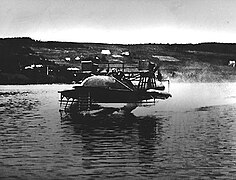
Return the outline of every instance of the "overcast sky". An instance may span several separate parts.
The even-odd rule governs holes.
[[[86,42],[117,43],[188,43],[211,42],[225,42],[236,43],[236,0],[0,0],[0,38],[11,37],[30,37],[34,39],[46,41],[50,40],[57,41]]]

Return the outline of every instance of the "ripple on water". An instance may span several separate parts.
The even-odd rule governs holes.
[[[235,112],[236,104],[226,105],[211,105],[195,106],[183,111],[174,110],[175,103],[170,101],[171,111],[163,109],[159,111],[158,107],[161,103],[149,108],[153,113],[142,112],[140,116],[122,114],[100,115],[94,117],[69,114],[63,115],[60,119],[57,91],[61,86],[45,86],[26,87],[21,87],[23,94],[15,93],[10,93],[0,96],[0,166],[0,178],[25,179],[105,179],[109,178],[126,179],[218,179],[234,179],[236,168],[236,134]]]

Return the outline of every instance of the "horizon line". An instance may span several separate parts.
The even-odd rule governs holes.
[[[44,42],[51,42],[66,43],[70,43],[87,44],[100,44],[117,45],[149,45],[147,44],[154,45],[172,45],[185,45],[190,44],[194,45],[201,44],[236,44],[236,42],[219,42],[209,41],[194,43],[167,43],[169,42],[164,43],[160,43],[156,42],[157,43],[152,42],[138,43],[118,43],[100,42],[87,42],[69,41],[51,40],[43,40],[35,38],[34,38],[27,36],[17,36],[13,37],[13,36],[11,37],[0,37],[0,40],[11,39],[30,39],[35,41]]]

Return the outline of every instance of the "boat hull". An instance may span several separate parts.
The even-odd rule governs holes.
[[[69,98],[80,100],[80,99],[89,98],[92,102],[107,103],[122,103],[135,102],[139,102],[143,100],[156,99],[166,99],[172,95],[169,94],[156,91],[154,92],[148,92],[145,90],[139,90],[133,91],[121,89],[100,88],[98,87],[86,87],[80,86],[82,87],[76,87],[75,89],[62,91],[60,92],[62,96]]]

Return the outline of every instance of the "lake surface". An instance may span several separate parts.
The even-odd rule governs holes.
[[[161,101],[151,105],[144,105],[133,110],[131,115],[120,112],[106,115],[88,116],[83,117],[59,112],[59,90],[69,89],[74,85],[35,85],[13,86],[0,86],[0,179],[124,179],[148,179],[152,178],[159,179],[236,179],[236,83],[172,83],[170,89],[173,97],[165,101]]]

